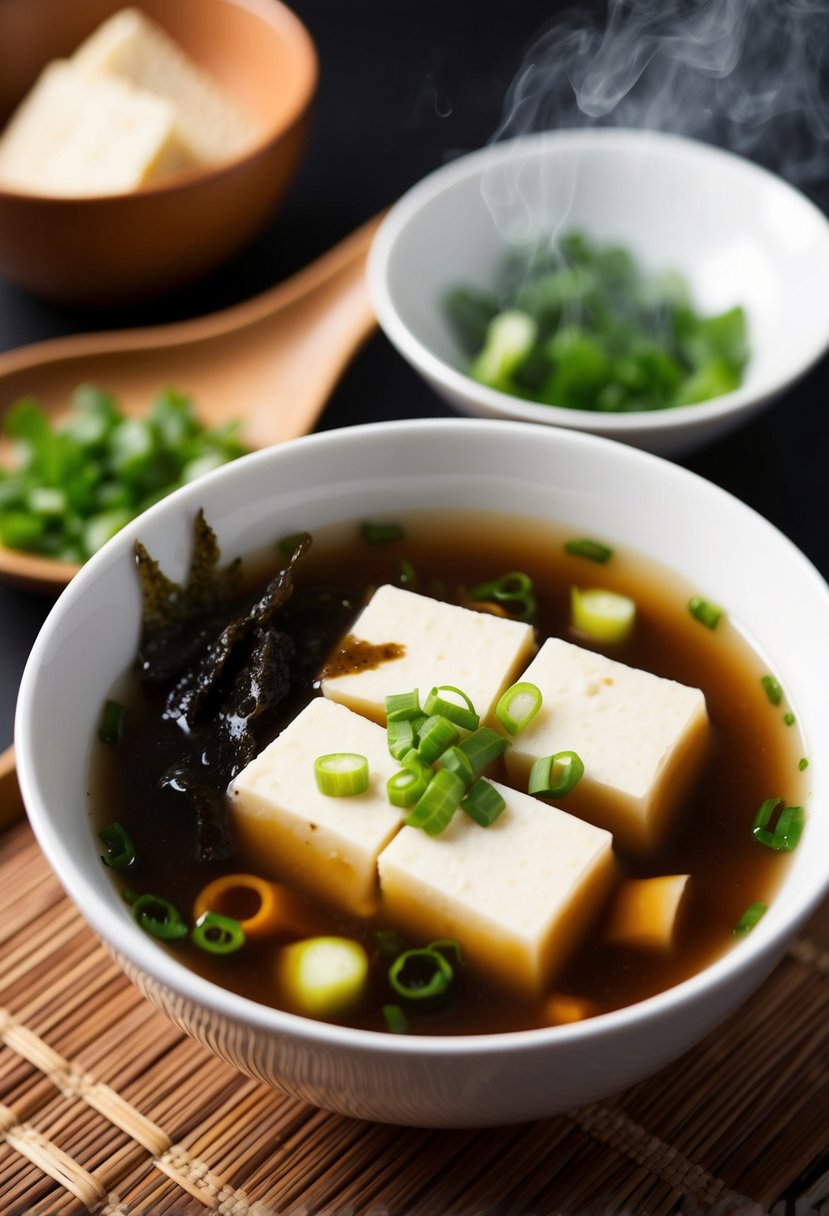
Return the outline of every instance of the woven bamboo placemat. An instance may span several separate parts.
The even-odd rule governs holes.
[[[806,1216],[829,1211],[829,904],[824,907],[748,1007],[675,1065],[615,1098],[531,1125],[462,1132],[421,1131],[364,1123],[321,1112],[239,1075],[158,1015],[115,967],[63,894],[25,822],[0,835],[0,1216],[204,1216],[593,1216],[744,1216]]]

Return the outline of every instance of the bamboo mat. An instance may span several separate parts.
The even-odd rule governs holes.
[[[265,1088],[217,1060],[155,1012],[115,967],[63,894],[24,822],[0,835],[0,1216],[203,1216],[591,1216],[763,1216],[810,1216],[829,1211],[829,909],[825,906],[748,1008],[673,1066],[622,1095],[537,1124],[463,1132],[418,1131],[365,1123],[325,1113]]]

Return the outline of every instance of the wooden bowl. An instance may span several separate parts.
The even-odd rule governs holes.
[[[242,248],[271,216],[293,177],[301,154],[318,74],[316,50],[303,24],[277,0],[138,0],[137,6],[160,25],[259,123],[261,135],[248,154],[214,168],[177,175],[167,182],[132,193],[80,198],[46,197],[0,189],[0,273],[36,293],[69,303],[100,304],[134,301],[186,283],[218,265]],[[5,0],[0,5],[0,44],[4,49],[0,88],[0,126],[4,123],[49,60],[69,55],[108,16],[126,6],[123,0]]]

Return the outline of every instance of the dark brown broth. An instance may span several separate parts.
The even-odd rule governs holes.
[[[783,796],[788,803],[803,802],[805,780],[799,770],[799,733],[783,723],[784,706],[772,708],[759,682],[766,668],[726,618],[711,633],[686,610],[690,593],[716,593],[716,589],[690,587],[671,572],[636,554],[616,552],[607,566],[565,554],[562,542],[575,534],[526,521],[464,516],[453,521],[422,515],[407,520],[405,541],[373,546],[359,538],[357,528],[319,534],[298,572],[297,586],[338,588],[353,598],[353,615],[378,584],[400,581],[400,557],[409,559],[418,579],[412,590],[462,602],[464,589],[512,570],[526,570],[534,582],[539,607],[536,623],[540,641],[553,634],[586,644],[569,632],[570,586],[600,586],[630,594],[637,602],[637,624],[630,641],[609,651],[614,659],[704,689],[713,731],[710,759],[676,816],[675,827],[661,849],[645,861],[618,853],[621,872],[633,876],[691,873],[677,948],[665,954],[602,944],[601,925],[554,983],[556,990],[590,998],[603,1012],[645,998],[694,974],[733,944],[733,927],[747,906],[756,900],[771,901],[786,860],[755,843],[749,829],[757,808],[767,797]],[[257,869],[255,857],[205,865],[194,862],[192,825],[163,807],[155,789],[159,773],[188,746],[188,739],[176,725],[159,721],[160,696],[130,676],[116,692],[129,708],[123,745],[97,748],[93,773],[93,820],[98,827],[117,819],[134,839],[141,860],[128,885],[170,899],[187,918],[198,890],[219,874]],[[546,1024],[540,1002],[516,997],[464,971],[451,1006],[411,1019],[411,1029],[425,1033],[497,1032]],[[273,976],[276,945],[247,943],[244,952],[218,959],[187,944],[173,948],[176,955],[206,978],[265,1004],[281,1005]],[[394,999],[386,985],[384,964],[378,959],[369,993],[349,1024],[383,1030],[380,1006]],[[356,923],[328,908],[318,914],[321,930],[359,937],[374,954],[374,924]],[[315,691],[310,687],[287,706],[287,721]]]

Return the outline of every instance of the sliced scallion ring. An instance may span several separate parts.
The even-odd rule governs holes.
[[[493,601],[507,610],[512,618],[524,622],[532,620],[535,616],[537,605],[533,590],[532,579],[524,572],[517,571],[507,573],[497,579],[479,584],[470,590],[468,598],[472,601]]]
[[[369,770],[367,757],[356,753],[343,752],[324,755],[317,758],[314,763],[314,773],[317,787],[324,795],[336,797],[346,797],[361,794],[367,790],[369,783]]]
[[[742,915],[733,930],[733,935],[739,937],[744,936],[754,928],[767,910],[767,905],[761,901],[754,901],[746,910]]]
[[[564,797],[572,791],[584,775],[584,764],[578,754],[572,751],[563,751],[535,760],[531,770],[527,789],[530,795],[551,798]]]
[[[783,695],[782,689],[778,681],[771,675],[763,675],[760,680],[762,686],[770,704],[776,707],[782,703]]]
[[[515,735],[525,728],[538,712],[542,703],[542,695],[537,686],[529,682],[523,681],[514,684],[503,693],[496,706],[496,716],[500,724],[508,734]]]
[[[612,591],[596,588],[582,590],[574,586],[571,590],[571,618],[574,629],[580,634],[598,643],[617,644],[627,639],[633,629],[636,613],[636,603],[628,597]]]
[[[432,770],[427,766],[418,763],[417,767],[405,767],[390,777],[387,782],[386,787],[388,800],[393,805],[400,808],[412,806],[420,799],[425,792],[433,775]]]
[[[507,749],[507,740],[490,727],[483,726],[463,740],[458,746],[470,759],[474,775],[478,776],[499,756]]]
[[[384,704],[387,724],[399,721],[410,721],[415,720],[421,716],[423,711],[420,706],[418,689],[414,689],[409,692],[386,695]]]
[[[465,692],[455,686],[445,685],[432,688],[429,693],[424,703],[424,712],[428,715],[439,715],[465,730],[474,731],[479,725],[480,719],[471,700]],[[449,692],[461,700],[461,704],[440,694]]]
[[[387,723],[387,743],[389,752],[392,757],[399,760],[416,746],[416,737],[412,722],[408,720],[395,720]]]
[[[470,818],[484,828],[491,826],[504,810],[506,806],[505,798],[484,778],[479,778],[471,787],[461,802],[461,808]]]
[[[452,965],[440,950],[429,947],[404,951],[391,965],[388,972],[389,984],[395,993],[405,1000],[417,1002],[431,1000],[446,992],[453,978],[454,973]]]
[[[121,703],[109,698],[105,703],[99,728],[98,734],[101,741],[107,744],[117,744],[121,742],[123,735],[123,730],[126,713],[125,707]]]
[[[455,745],[446,749],[440,756],[437,762],[440,768],[449,770],[457,775],[463,782],[467,789],[475,779],[471,761],[465,752],[459,746]]]
[[[245,934],[238,920],[212,911],[209,911],[200,916],[191,933],[191,940],[200,948],[206,952],[219,955],[229,954],[238,951],[245,943]]]
[[[174,905],[165,899],[151,894],[142,894],[131,903],[133,914],[140,927],[160,940],[169,941],[181,940],[188,935],[188,928]]]
[[[782,797],[768,799],[762,803],[756,814],[752,824],[752,834],[758,842],[777,852],[790,852],[797,846],[805,823],[805,809],[799,806],[786,807]]]
[[[100,858],[107,867],[118,870],[126,870],[134,865],[136,858],[135,848],[131,839],[120,823],[114,822],[101,830],[98,834],[106,849],[106,855]]]
[[[578,539],[565,542],[564,549],[569,555],[581,557],[600,564],[606,564],[613,555],[613,550],[603,543],[590,539]]]
[[[441,715],[431,715],[423,724],[418,731],[417,751],[422,763],[432,764],[449,747],[457,743],[460,736],[458,728],[446,718]]]
[[[398,1004],[384,1004],[381,1010],[388,1033],[397,1034],[403,1034],[408,1033],[409,1027],[409,1021],[403,1009]]]
[[[692,596],[688,603],[688,610],[693,617],[712,632],[716,628],[723,614],[723,609],[699,596]]]
[[[434,836],[439,834],[447,827],[465,794],[465,783],[454,773],[447,769],[443,769],[433,774],[425,791],[410,813],[404,820],[405,825],[422,829],[427,835]]]

